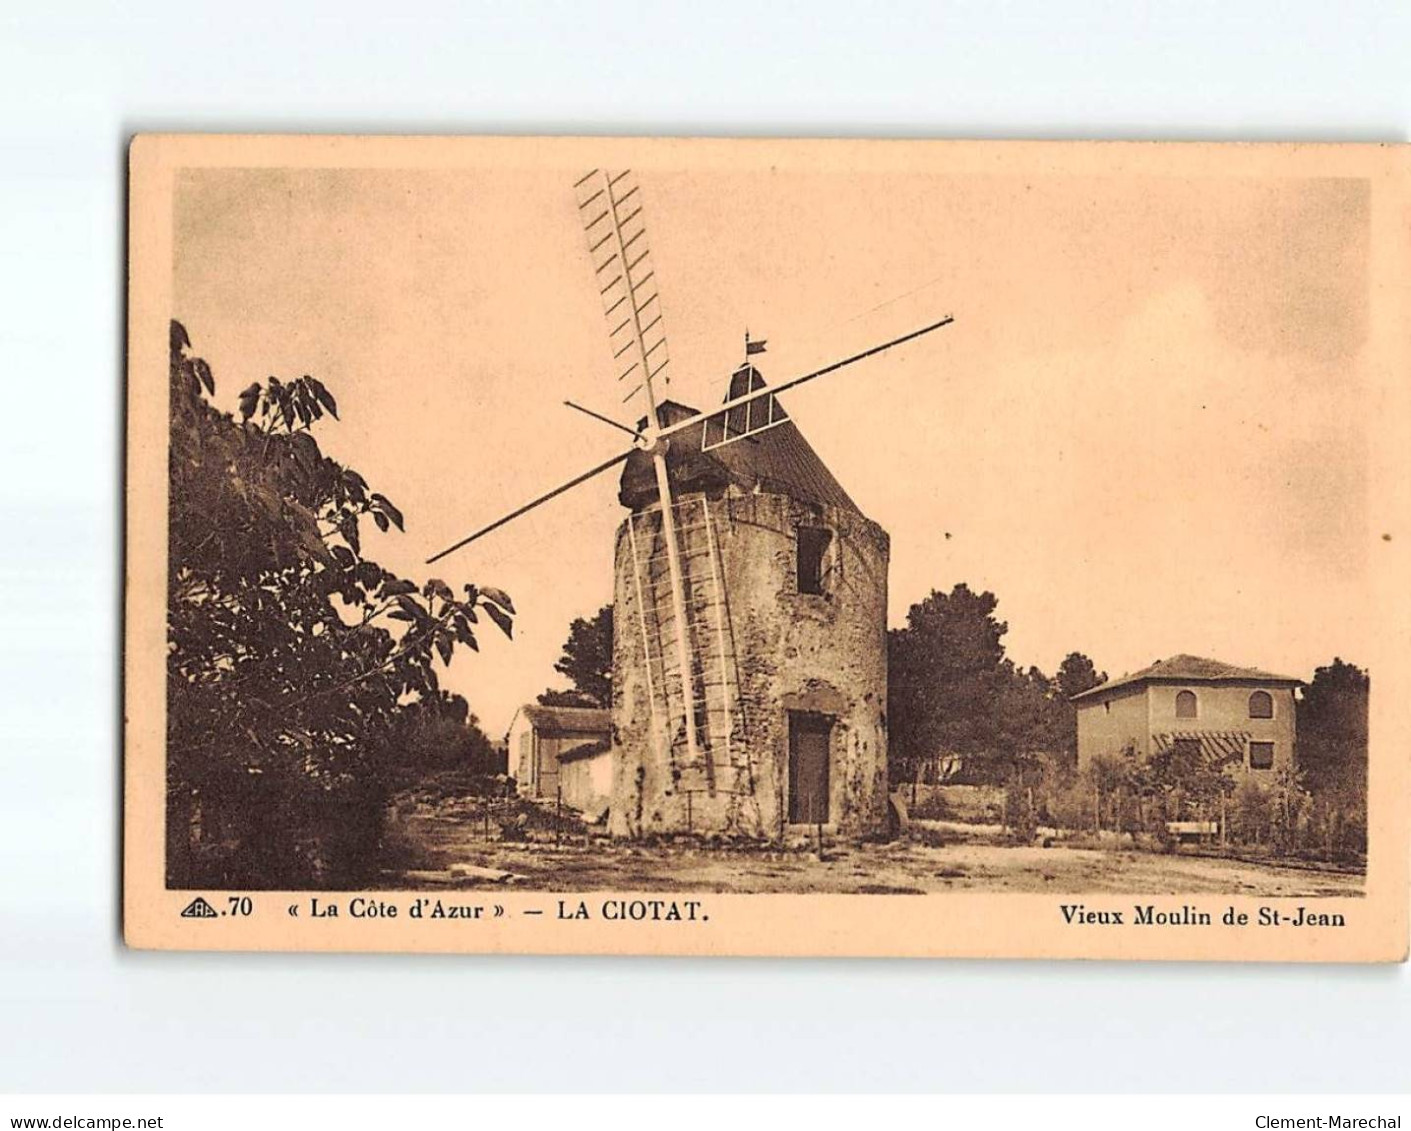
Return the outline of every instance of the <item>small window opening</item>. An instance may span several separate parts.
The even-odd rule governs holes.
[[[1249,764],[1252,769],[1268,770],[1272,768],[1274,763],[1274,742],[1249,742]]]
[[[1248,709],[1250,718],[1269,719],[1273,717],[1273,703],[1271,695],[1263,690],[1253,692],[1249,699]]]
[[[819,527],[799,526],[797,533],[797,584],[799,593],[823,594],[824,564],[832,535],[829,530]]]
[[[1175,713],[1177,718],[1197,718],[1197,699],[1195,694],[1188,690],[1183,690],[1177,693],[1175,704]]]

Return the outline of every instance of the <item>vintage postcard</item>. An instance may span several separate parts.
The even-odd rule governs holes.
[[[1411,306],[1407,150],[1385,146],[622,139],[140,136],[131,144],[126,599],[125,934],[134,947],[602,954],[1056,957],[1397,962],[1407,955]]]

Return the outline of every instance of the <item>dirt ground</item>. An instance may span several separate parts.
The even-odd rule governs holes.
[[[683,841],[649,845],[615,842],[575,829],[557,835],[536,828],[530,841],[503,840],[478,817],[421,808],[398,816],[393,832],[409,850],[409,866],[385,877],[386,886],[417,889],[507,887],[527,890],[782,893],[925,893],[963,890],[1060,893],[1217,894],[1302,897],[1363,894],[1363,875],[1323,866],[1238,860],[1182,851],[1168,855],[1119,847],[1088,848],[1008,844],[990,828],[916,821],[907,835],[888,843],[855,845],[825,841],[822,860],[813,846],[782,849],[728,848]]]

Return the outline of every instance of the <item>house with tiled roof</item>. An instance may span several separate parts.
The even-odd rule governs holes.
[[[1301,680],[1256,668],[1235,666],[1221,661],[1183,654],[1159,661],[1136,672],[1107,681],[1076,696],[1079,769],[1087,768],[1099,756],[1148,759],[1167,751],[1184,749],[1218,763],[1237,762],[1254,773],[1266,773],[1293,762],[1295,729],[1294,692]]]

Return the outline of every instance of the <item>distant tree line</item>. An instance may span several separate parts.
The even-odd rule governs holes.
[[[501,758],[463,697],[442,689],[405,705],[401,710],[391,748],[395,753],[395,767],[402,779],[415,779],[428,773],[445,770],[459,770],[474,775],[492,775],[502,771]]]

